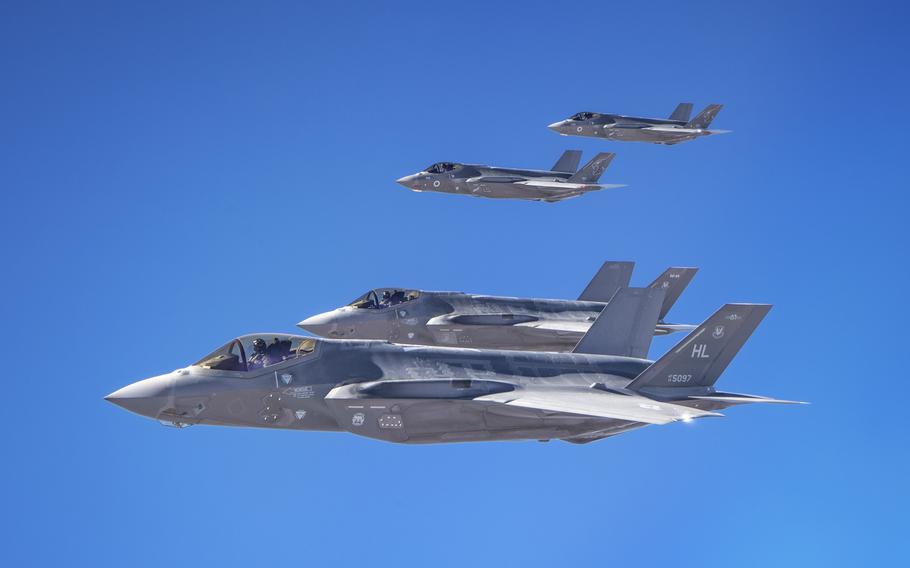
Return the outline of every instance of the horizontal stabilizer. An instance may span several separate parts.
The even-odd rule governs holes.
[[[689,324],[658,323],[656,327],[655,333],[659,335],[665,335],[677,332],[690,332],[698,327],[697,326]]]
[[[734,395],[726,394],[698,396],[689,396],[688,399],[695,399],[722,402],[729,404],[767,403],[780,404],[810,404],[807,402],[778,399],[749,395]]]

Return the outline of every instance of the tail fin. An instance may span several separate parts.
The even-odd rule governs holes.
[[[686,128],[697,129],[707,129],[717,114],[722,108],[723,105],[717,104],[710,104],[693,119],[686,124]]]
[[[573,353],[625,356],[643,358],[647,357],[664,294],[663,290],[650,288],[621,288],[611,299],[607,305],[575,347]]]
[[[672,113],[669,117],[669,120],[685,122],[689,121],[693,107],[693,103],[680,103]]]
[[[567,181],[573,183],[587,183],[591,184],[596,183],[615,157],[615,153],[599,153],[580,170],[570,177]]]
[[[768,304],[726,304],[663,356],[637,376],[626,388],[633,389],[675,387],[679,388],[708,387],[713,385],[771,308]]]
[[[659,321],[662,321],[691,281],[698,269],[696,268],[676,267],[672,267],[668,269],[652,282],[649,287],[663,289],[666,293],[662,307],[659,316]]]
[[[629,286],[635,262],[624,262],[606,261],[581,294],[578,299],[584,301],[608,302],[618,290]]]
[[[583,151],[577,150],[566,150],[553,167],[551,171],[570,173],[574,173],[578,168],[580,160]]]

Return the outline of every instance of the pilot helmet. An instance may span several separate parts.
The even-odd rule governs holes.
[[[266,341],[261,338],[256,338],[252,343],[253,348],[255,353],[264,353],[266,350]]]

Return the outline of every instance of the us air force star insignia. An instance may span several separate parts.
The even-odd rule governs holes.
[[[283,383],[287,385],[293,380],[293,375],[289,374],[281,374],[280,377]]]
[[[723,337],[724,333],[724,326],[715,326],[712,336],[716,339],[719,339]]]

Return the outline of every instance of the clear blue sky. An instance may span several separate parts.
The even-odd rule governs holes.
[[[418,3],[183,2],[5,2],[0,8],[0,182],[3,198],[2,343],[5,351],[2,492],[2,565],[161,565],[462,566],[474,565],[781,566],[884,564],[906,540],[908,499],[907,350],[908,13],[902,2],[719,3]],[[604,259],[637,260],[636,282],[645,283],[671,263],[702,268],[672,314],[674,321],[697,322],[726,301],[770,302],[776,306],[719,383],[724,389],[812,401],[812,406],[731,408],[724,419],[649,428],[591,445],[504,443],[419,447],[397,446],[347,435],[216,428],[167,429],[104,402],[102,396],[131,381],[186,365],[232,336],[253,331],[292,331],[299,319],[350,301],[368,288],[393,285],[497,294],[574,298]],[[440,159],[547,168],[568,148],[618,152],[603,181],[630,186],[553,205],[411,193],[392,181]],[[671,147],[561,138],[544,126],[581,110],[664,116],[680,101],[726,104],[714,125],[734,133]],[[672,345],[660,338],[652,356]]]

